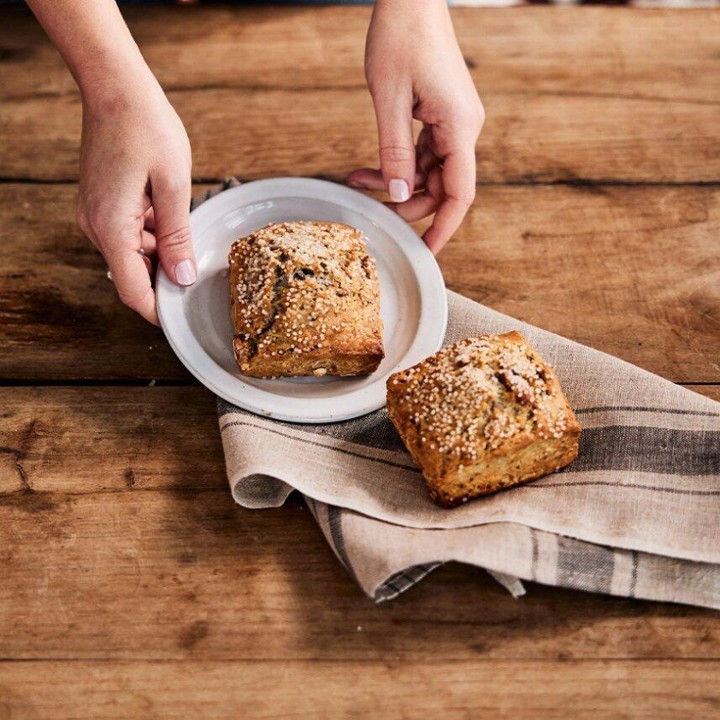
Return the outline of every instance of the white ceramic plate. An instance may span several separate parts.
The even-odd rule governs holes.
[[[387,377],[394,371],[408,367],[435,352],[441,346],[447,323],[447,303],[443,279],[434,257],[410,226],[383,204],[349,188],[321,180],[297,178],[280,178],[251,182],[216,195],[191,213],[191,228],[198,265],[198,280],[192,287],[178,288],[160,270],[157,285],[157,299],[160,321],[171,347],[190,372],[217,395],[247,410],[281,420],[304,423],[335,422],[363,415],[385,406]],[[233,330],[230,315],[227,256],[234,240],[273,222],[298,220],[338,221],[356,227],[365,234],[370,254],[376,259],[381,288],[381,312],[384,323],[385,358],[374,374],[355,378],[298,378],[267,380],[244,377],[239,372],[232,351]]]

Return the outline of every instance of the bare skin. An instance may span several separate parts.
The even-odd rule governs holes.
[[[80,88],[83,104],[78,223],[106,259],[121,301],[157,325],[153,279],[157,262],[178,285],[192,285],[198,275],[189,227],[189,204],[191,192],[191,149],[183,124],[145,62],[113,0],[27,0],[30,7],[62,55]],[[433,252],[438,252],[458,227],[475,194],[475,144],[483,122],[483,109],[456,42],[446,3],[442,0],[378,0],[374,9],[366,45],[366,74],[378,121],[380,169],[359,168],[348,177],[350,186],[389,192],[392,207],[409,222],[436,213],[424,239]],[[416,142],[413,137],[413,118],[424,124]]]
[[[434,253],[439,252],[459,226],[475,196],[476,174],[475,145],[484,121],[484,111],[456,40],[446,3],[433,0],[377,0],[367,37],[365,65],[367,81],[374,103],[378,127],[381,168],[377,170],[366,168],[355,171],[347,179],[353,187],[389,191],[394,209],[407,221],[413,222],[435,213],[431,227],[424,233],[424,240]],[[413,118],[423,123],[417,141],[413,140]]]

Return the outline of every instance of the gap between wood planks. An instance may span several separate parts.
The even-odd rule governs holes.
[[[590,658],[569,658],[563,659],[533,658],[518,658],[514,660],[490,657],[473,658],[471,662],[463,658],[440,660],[422,660],[422,664],[427,666],[446,665],[490,664],[494,666],[505,663],[510,664],[514,663],[546,665],[578,665],[596,663],[630,664],[685,663],[697,663],[720,664],[720,659],[711,657],[667,657],[669,656],[619,658],[615,656],[599,656]],[[69,657],[24,658],[0,657],[0,664],[61,663],[103,663],[119,665],[132,665],[140,662],[152,664],[226,664],[287,664],[288,660],[284,657],[255,659],[225,657],[217,659],[201,660],[191,658],[157,658],[150,656],[145,657],[139,656],[132,659],[118,659],[110,656],[88,658],[68,656]],[[334,658],[330,660],[322,658],[304,658],[298,661],[304,664],[364,664],[377,666],[377,659]],[[408,662],[403,659],[394,661],[399,665]]]
[[[613,92],[574,91],[548,89],[550,90],[507,90],[493,93],[494,96],[509,95],[530,98],[539,97],[600,98],[644,102],[650,102],[714,106],[720,106],[720,101],[697,98],[667,97],[656,95],[649,95]],[[216,91],[235,90],[245,92],[269,92],[281,90],[296,93],[308,93],[322,91],[367,90],[366,83],[352,84],[325,84],[320,87],[285,86],[274,84],[240,84],[208,83],[196,85],[178,86],[167,85],[163,87],[164,92],[177,94],[199,91]],[[1,99],[7,102],[18,102],[41,99],[78,98],[78,93],[76,89],[65,91],[41,91],[7,96]]]
[[[663,188],[700,187],[714,188],[720,186],[720,178],[716,180],[674,181],[629,181],[625,180],[577,178],[543,180],[529,176],[525,179],[521,179],[502,181],[480,181],[476,182],[476,188],[489,187],[528,187],[535,186],[542,187],[557,186],[580,187],[651,187]],[[0,176],[0,184],[16,184],[60,186],[65,185],[78,185],[78,178],[63,178],[45,179],[26,176]],[[344,184],[345,177],[323,174],[304,175],[303,177]],[[219,183],[225,180],[227,176],[221,177],[194,177],[192,181],[193,185],[203,185]],[[245,177],[234,175],[242,184],[266,178],[262,177]]]
[[[191,377],[178,379],[155,379],[149,382],[147,378],[99,379],[62,379],[0,378],[0,388],[45,387],[87,387],[92,388],[105,387],[197,387],[202,385],[197,379]],[[673,384],[685,387],[720,387],[720,382],[708,381],[680,381]]]

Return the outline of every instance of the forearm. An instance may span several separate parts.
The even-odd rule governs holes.
[[[65,61],[79,86],[84,98],[100,95],[107,91],[114,93],[120,87],[127,87],[136,82],[152,82],[152,75],[128,29],[114,0],[27,0],[28,4]]]
[[[449,22],[449,10],[446,0],[375,0],[374,11],[395,19],[405,27],[413,25],[418,21]]]
[[[413,13],[422,12],[439,8],[447,8],[447,4],[446,0],[375,0],[375,7],[394,7],[399,8],[408,13]]]
[[[397,44],[402,47],[393,59],[393,66],[384,70],[390,75],[396,75],[395,69],[409,58],[417,48],[424,48],[423,52],[427,55],[432,54],[432,49],[440,47],[439,38],[451,38],[456,46],[454,30],[448,6],[445,0],[376,0],[370,27],[383,36],[398,36]],[[366,57],[381,50],[372,45],[373,32],[369,32],[366,48]],[[442,56],[434,56],[433,62],[445,62],[446,58]],[[449,49],[444,45],[443,50]]]

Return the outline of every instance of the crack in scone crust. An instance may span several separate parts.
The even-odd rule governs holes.
[[[280,265],[275,266],[276,279],[273,285],[273,294],[270,303],[270,316],[262,327],[253,335],[247,333],[247,341],[249,345],[248,355],[250,359],[256,355],[258,351],[258,346],[262,337],[272,329],[279,314],[282,308],[283,289],[288,286],[288,279],[286,273]]]
[[[233,345],[241,373],[261,377],[300,375],[351,375],[373,372],[384,356],[380,314],[379,283],[374,259],[368,255],[362,232],[343,224],[314,222],[289,222],[267,226],[234,242],[229,256],[232,315],[235,335]]]

